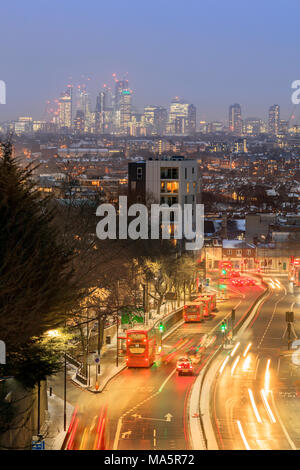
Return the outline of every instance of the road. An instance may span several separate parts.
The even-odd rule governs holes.
[[[263,289],[259,285],[252,287],[244,287],[236,291],[235,297],[218,304],[218,311],[214,319],[198,324],[185,323],[164,340],[162,352],[153,366],[148,369],[126,369],[113,379],[101,394],[93,394],[68,383],[68,401],[78,408],[78,416],[77,428],[71,447],[73,449],[92,449],[97,447],[97,427],[100,411],[105,406],[107,410],[106,433],[106,449],[132,449],[161,450],[190,449],[190,443],[187,418],[188,401],[192,385],[197,375],[220,340],[220,332],[219,323],[235,306],[237,322],[243,317]],[[216,342],[202,354],[200,363],[194,368],[194,377],[178,377],[175,370],[176,360],[191,348],[200,344],[202,336],[206,334],[216,335]],[[62,396],[61,378],[57,377],[52,383],[54,393]]]
[[[219,448],[234,450],[244,449],[261,450],[288,450],[300,448],[300,408],[299,399],[300,381],[299,368],[292,363],[291,355],[287,350],[287,340],[283,337],[286,326],[285,317],[285,311],[294,310],[296,322],[299,315],[298,295],[292,293],[287,281],[278,281],[264,302],[245,333],[239,341],[240,345],[232,356],[225,352],[222,353],[223,359],[227,361],[225,367],[219,369],[211,390],[212,398],[212,406],[211,415]],[[249,352],[244,354],[250,342]]]

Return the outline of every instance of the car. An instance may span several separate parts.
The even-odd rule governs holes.
[[[176,369],[178,373],[179,377],[181,375],[187,374],[185,375],[193,375],[193,364],[190,358],[186,357],[180,357],[177,362]]]
[[[230,273],[230,277],[232,278],[236,278],[241,276],[240,275],[239,271],[233,271]]]

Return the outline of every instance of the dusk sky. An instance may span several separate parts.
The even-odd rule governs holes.
[[[287,118],[292,111],[291,94],[291,82],[300,78],[299,29],[300,0],[208,0],[151,0],[110,1],[92,0],[10,0],[1,4],[1,71],[0,78],[7,83],[7,105],[0,105],[0,121],[24,116],[32,116],[36,119],[42,118],[46,100],[56,98],[64,90],[69,78],[73,78],[74,83],[84,82],[86,77],[90,77],[89,86],[94,110],[96,94],[105,82],[110,83],[112,72],[121,78],[127,71],[131,88],[134,92],[133,105],[140,109],[146,104],[161,104],[167,106],[172,98],[177,95],[197,105],[197,119],[227,119],[229,105],[236,102],[241,104],[243,117],[256,116],[265,118],[270,105],[277,103],[281,106],[283,118]],[[300,106],[295,113],[300,115]]]

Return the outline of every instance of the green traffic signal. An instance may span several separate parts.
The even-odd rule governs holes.
[[[226,322],[223,321],[221,325],[221,331],[224,332],[226,331],[227,327],[227,326]]]
[[[222,274],[225,275],[227,274],[225,273],[227,273],[225,269],[222,269]]]
[[[161,323],[160,322],[159,328],[160,332],[163,332],[165,328],[163,324]]]

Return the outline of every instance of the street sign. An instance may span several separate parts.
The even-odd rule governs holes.
[[[94,357],[94,362],[97,364],[101,363],[100,362],[100,356],[97,354],[95,354]]]
[[[32,440],[32,450],[45,450],[45,440],[43,439],[41,440]]]

